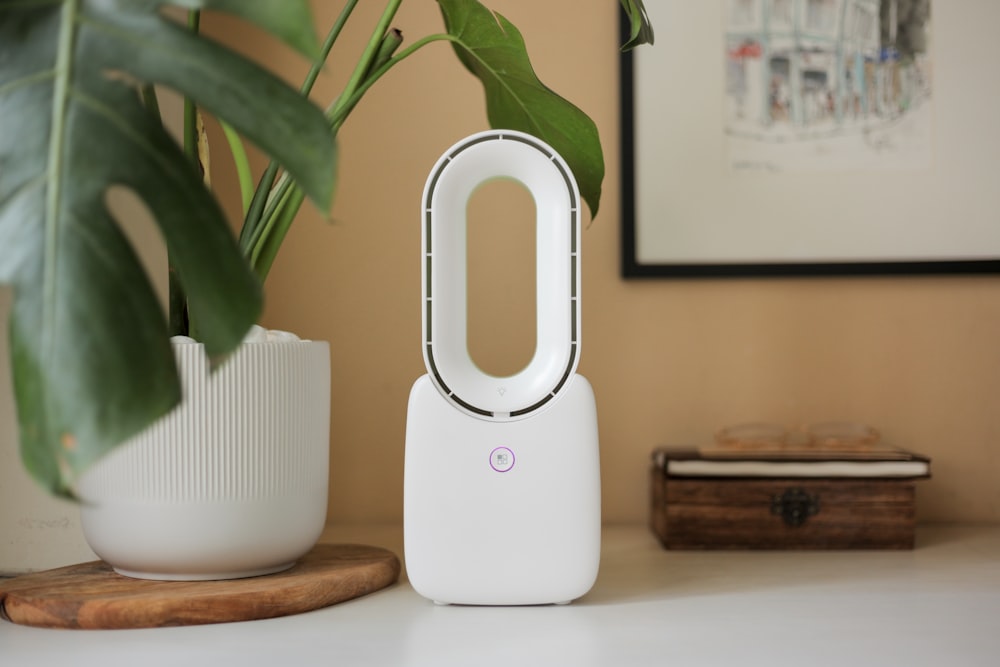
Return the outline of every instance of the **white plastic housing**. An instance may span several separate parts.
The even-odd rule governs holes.
[[[510,131],[490,131],[470,136],[447,151],[433,168],[424,190],[423,277],[424,316],[423,327],[425,365],[435,384],[458,408],[486,417],[499,420],[523,417],[553,398],[577,368],[580,330],[578,241],[579,231],[579,193],[569,168],[555,151],[531,135]],[[530,363],[517,374],[499,379],[482,372],[469,356],[467,340],[467,203],[478,186],[500,177],[518,180],[533,196],[536,213],[536,348]]]
[[[469,137],[448,150],[431,172],[423,198],[423,349],[428,373],[415,382],[408,403],[404,484],[404,547],[408,580],[418,593],[437,602],[482,605],[519,605],[570,602],[589,591],[597,576],[600,551],[600,478],[596,407],[590,383],[576,372],[580,340],[579,194],[570,170],[554,150],[534,137],[519,132],[491,131]],[[467,346],[466,206],[477,186],[496,178],[512,178],[522,183],[534,197],[536,213],[536,350],[527,368],[507,378],[483,373],[471,359]]]
[[[420,595],[440,603],[487,605],[525,605],[569,602],[585,594],[592,586],[598,573],[600,550],[600,480],[596,410],[592,389],[584,376],[573,375],[559,399],[527,419],[493,422],[465,414],[443,398],[426,375],[417,380],[411,392],[408,407],[404,485],[404,549],[408,581]],[[506,463],[498,466],[496,450],[507,453]]]

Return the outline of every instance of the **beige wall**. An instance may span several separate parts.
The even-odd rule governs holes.
[[[595,118],[604,141],[608,173],[601,213],[584,234],[584,343],[580,371],[594,383],[599,407],[605,518],[610,521],[642,521],[646,515],[646,466],[651,448],[662,443],[699,443],[725,424],[754,420],[797,424],[834,419],[859,420],[878,427],[889,441],[932,455],[934,478],[919,487],[919,514],[922,519],[999,520],[1000,509],[1000,280],[992,277],[663,281],[623,281],[619,276],[619,153],[617,143],[617,3],[612,0],[548,0],[536,3],[496,0],[490,3],[522,29],[539,76]],[[401,516],[405,405],[410,385],[423,371],[420,349],[418,201],[427,173],[442,151],[463,135],[487,128],[478,84],[456,63],[447,46],[438,43],[401,65],[374,89],[341,133],[341,184],[331,224],[307,208],[290,235],[269,282],[266,324],[332,342],[334,372],[330,519],[336,521],[399,520]],[[433,2],[406,2],[397,20],[408,42],[441,28]],[[298,81],[304,68],[296,58],[253,33],[227,36],[264,54]],[[335,54],[331,71],[341,73],[364,37],[356,30]],[[371,25],[380,3],[366,2],[359,8],[356,23]],[[316,3],[322,25],[329,25],[336,2]],[[326,80],[316,99],[327,101],[335,90]],[[215,183],[227,187],[221,172]]]
[[[661,443],[698,443],[724,424],[768,419],[791,425],[829,419],[856,419],[879,427],[887,439],[933,456],[934,478],[919,487],[920,518],[1000,521],[1000,279],[991,277],[695,281],[623,281],[619,276],[616,18],[615,0],[491,1],[522,30],[540,77],[595,118],[604,140],[608,173],[601,213],[584,234],[584,344],[580,370],[593,382],[599,403],[605,518],[610,521],[642,521],[646,514],[646,466],[650,448]],[[442,151],[458,138],[486,127],[479,85],[463,71],[444,44],[427,48],[379,83],[343,130],[340,189],[331,224],[307,207],[291,234],[268,285],[266,324],[332,343],[334,373],[330,518],[334,521],[397,521],[401,519],[404,410],[410,385],[423,371],[420,348],[418,199],[428,171]],[[0,487],[0,571],[46,566],[48,554],[65,562],[85,559],[75,509],[35,492],[18,466],[5,341],[0,339],[0,468],[7,472]],[[305,70],[301,61],[256,33],[210,19],[209,28],[278,64],[297,82]],[[407,0],[397,22],[409,42],[441,28],[433,3]],[[355,29],[334,56],[330,79],[341,73],[364,37]],[[215,182],[234,201],[222,150],[216,150]],[[364,2],[356,23],[371,25],[380,2]],[[321,25],[329,25],[337,2],[317,2]],[[503,364],[503,352],[489,352],[483,337],[484,365]],[[326,102],[335,92],[326,79],[316,98]],[[0,316],[5,316],[10,294],[0,291]],[[501,234],[484,234],[502,255]],[[523,358],[523,334],[511,356]],[[955,196],[956,215],[961,214],[961,197]]]

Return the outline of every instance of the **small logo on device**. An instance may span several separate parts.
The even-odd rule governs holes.
[[[498,472],[507,472],[514,466],[515,460],[513,452],[509,449],[505,447],[497,447],[490,453],[490,464],[493,469]]]

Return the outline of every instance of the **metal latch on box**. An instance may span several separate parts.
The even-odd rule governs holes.
[[[772,496],[771,510],[772,514],[780,515],[787,525],[795,527],[802,525],[812,516],[819,512],[819,499],[817,495],[811,495],[801,488],[791,487],[781,494]]]

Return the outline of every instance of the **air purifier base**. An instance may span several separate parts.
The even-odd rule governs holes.
[[[600,479],[596,406],[591,386],[585,378],[575,374],[545,408],[517,420],[498,421],[478,418],[461,411],[443,397],[426,374],[416,381],[409,398],[406,434],[404,486],[404,550],[408,580],[419,594],[438,603],[478,605],[525,605],[565,603],[586,594],[596,580],[600,556]]]

